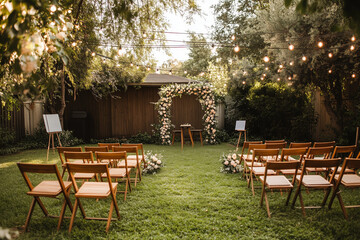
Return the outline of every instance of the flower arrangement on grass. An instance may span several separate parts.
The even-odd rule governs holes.
[[[243,170],[243,166],[241,165],[240,164],[240,157],[238,154],[234,153],[227,153],[229,154],[224,154],[220,157],[220,161],[221,161],[223,165],[221,169],[221,172],[230,173],[238,173]]]
[[[172,98],[177,96],[181,97],[183,93],[184,94],[192,94],[196,95],[199,101],[204,112],[203,120],[204,122],[204,138],[206,143],[212,144],[216,144],[216,121],[215,116],[216,112],[216,108],[214,92],[211,85],[207,83],[193,83],[189,84],[176,84],[164,86],[160,89],[159,94],[160,98],[156,104],[159,115],[161,143],[165,145],[171,145],[171,129],[173,126],[170,119],[170,110],[172,103]]]
[[[157,153],[153,153],[152,151],[148,151],[144,153],[146,164],[146,168],[143,169],[143,174],[156,174],[164,165],[163,161],[162,160],[162,155]]]

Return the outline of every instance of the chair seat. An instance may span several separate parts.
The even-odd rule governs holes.
[[[137,166],[137,160],[127,160],[127,166],[130,168],[136,168]],[[122,161],[116,166],[121,167],[125,167],[125,161]]]
[[[136,160],[136,155],[128,155],[127,158],[127,160]],[[142,155],[140,155],[138,156],[139,160],[140,161],[144,160],[143,159]]]
[[[93,173],[75,173],[74,176],[75,179],[91,179],[95,177],[95,174]]]
[[[265,167],[253,167],[252,170],[253,173],[258,176],[259,175],[264,175],[265,173]],[[272,170],[268,170],[267,173],[269,175],[276,175],[276,172]],[[250,168],[251,170],[251,167]]]
[[[303,182],[302,182],[305,187],[314,187],[319,188],[323,187],[325,188],[333,186],[333,184],[331,184],[325,179],[322,176],[318,175],[304,175],[303,178]],[[297,174],[296,178],[299,182],[301,176]]]
[[[293,186],[291,183],[285,176],[281,175],[277,175],[275,176],[267,176],[266,181],[266,186],[271,189],[272,188],[292,188]],[[260,179],[263,183],[264,179],[264,176],[260,176]]]
[[[76,194],[75,192],[75,197],[94,198],[104,198],[108,197],[111,193],[110,192],[109,183],[107,182],[85,182],[79,189],[79,190]],[[116,188],[118,183],[112,183],[112,186],[113,190]]]
[[[256,167],[260,167],[265,166],[261,163],[259,162],[254,162],[253,166]],[[246,166],[251,167],[252,166],[252,162],[251,161],[249,162],[247,161],[245,162]]]
[[[294,169],[284,169],[279,171],[281,172],[281,173],[285,175],[294,175],[296,170]],[[301,170],[298,170],[297,173],[297,175],[301,175]]]
[[[71,163],[79,163],[77,164],[81,163],[85,163],[84,162],[83,160],[73,160],[75,161],[71,161]],[[61,167],[66,167],[66,163],[61,165],[63,166]]]
[[[32,191],[30,191],[26,194],[33,196],[47,196],[54,197],[60,194],[62,190],[61,189],[59,182],[60,181],[42,181],[42,182],[32,189]],[[72,186],[72,182],[68,181],[64,181],[65,190]]]
[[[327,168],[320,167],[318,168],[306,168],[306,171],[309,172],[326,172],[327,170]]]
[[[109,171],[110,177],[113,178],[122,178],[126,176],[126,169],[124,168],[110,168]],[[107,176],[106,172],[105,174],[104,172],[101,176],[102,178],[106,178]]]
[[[355,174],[344,174],[342,179],[341,182],[344,186],[349,187],[360,187],[360,176],[359,176]],[[339,175],[335,175],[335,180],[337,181],[339,177]]]
[[[181,130],[172,130],[173,133],[181,133]]]

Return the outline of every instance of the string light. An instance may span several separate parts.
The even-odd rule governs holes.
[[[240,48],[237,44],[234,48],[234,52],[236,52],[236,53],[240,51]]]
[[[57,9],[55,5],[54,5],[53,4],[50,8],[50,10],[53,14]]]
[[[172,70],[170,70],[169,73],[169,75],[172,75]]]
[[[290,76],[289,75],[288,80],[292,80],[292,77]]]
[[[120,56],[124,55],[125,51],[123,50],[121,46],[120,47],[118,51],[118,55]]]
[[[280,81],[280,78],[277,78],[277,81]]]
[[[147,70],[148,71],[152,70],[151,69],[148,65]]]
[[[294,64],[294,62],[292,61],[288,64],[291,66],[295,65]]]
[[[356,41],[356,37],[354,35],[351,37],[351,41],[354,42]]]
[[[288,48],[289,48],[290,51],[293,51],[294,49],[294,45],[292,44],[290,44]]]
[[[266,77],[266,74],[264,72],[263,77]]]
[[[136,69],[139,69],[139,65],[136,65]]]
[[[356,78],[356,74],[353,73],[352,76],[352,78]]]
[[[132,67],[135,65],[131,62],[130,65]]]
[[[93,52],[91,54],[92,57],[96,56],[96,54],[97,53]]]
[[[146,32],[144,31],[142,35],[144,39],[145,38],[147,37],[147,36]]]
[[[187,74],[187,71],[185,69],[184,74]]]
[[[55,22],[51,22],[50,25],[51,26],[55,26]]]
[[[231,39],[233,42],[236,38],[235,35],[232,35]]]
[[[303,60],[305,62],[307,59],[306,55],[305,57],[304,55],[302,58],[302,62]]]
[[[353,45],[351,45],[350,48],[351,51],[355,50],[355,46]]]
[[[279,68],[282,69],[283,67],[282,63],[281,65],[280,63]]]
[[[325,44],[321,41],[319,41],[317,45],[318,45],[319,48],[322,48],[324,45]]]
[[[328,53],[328,57],[331,58],[333,57],[333,55],[330,51],[330,53]]]
[[[262,77],[259,79],[264,80],[264,78]]]
[[[267,71],[270,69],[267,67],[264,69]]]
[[[242,81],[242,84],[245,85],[247,83],[244,81]]]
[[[328,73],[331,74],[332,72],[331,68],[329,71],[328,69]]]
[[[263,58],[264,62],[269,62],[270,60],[268,56],[266,56]]]
[[[76,42],[72,42],[71,45],[72,47],[76,47],[77,43]]]

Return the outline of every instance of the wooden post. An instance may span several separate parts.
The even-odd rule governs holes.
[[[357,127],[356,130],[356,136],[355,145],[358,146],[359,134],[359,127]]]

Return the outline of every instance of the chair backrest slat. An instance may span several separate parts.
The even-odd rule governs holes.
[[[127,161],[127,155],[125,151],[120,152],[120,151],[116,152],[95,152],[95,155],[98,161],[100,162],[103,160],[107,160],[112,163],[119,163],[120,162],[124,160],[125,162],[125,166],[126,170],[128,168]],[[113,164],[115,165],[117,164]]]
[[[112,147],[115,146],[120,146],[120,143],[98,143],[98,146],[102,146],[100,147],[107,146],[108,147],[108,151],[112,150]]]
[[[341,158],[329,159],[319,159],[321,160],[315,159],[308,159],[306,158],[305,160],[304,167],[314,167],[312,168],[323,167],[330,168],[339,166],[340,162],[341,162]]]
[[[65,151],[70,152],[82,152],[82,148],[80,147],[57,147],[57,149],[60,159],[63,165],[64,163],[65,165],[65,161],[66,163],[64,156],[63,158],[63,154]]]
[[[333,152],[332,158],[338,157],[337,156],[337,154],[341,154],[348,153],[348,156],[345,157],[351,158],[353,155],[356,149],[356,145],[351,145],[349,146],[336,146]]]
[[[112,150],[114,151],[112,152],[119,152],[124,151],[128,153],[136,153],[137,156],[138,152],[138,146],[127,146],[123,145],[121,146],[113,146]]]
[[[84,173],[106,173],[107,165],[109,164],[105,163],[98,163],[90,164],[72,163],[67,163],[67,165],[69,172]]]
[[[302,147],[304,148],[286,148],[282,149],[281,156],[280,162],[281,161],[288,161],[288,158],[291,156],[299,156],[299,161],[301,162],[303,158],[307,152],[308,148],[306,147]]]
[[[336,142],[334,141],[330,141],[328,142],[314,142],[313,148],[314,147],[334,147]]]
[[[267,169],[277,170],[286,169],[298,169],[300,165],[300,161],[290,161],[284,162],[276,161],[267,161],[266,164]]]
[[[282,149],[286,147],[286,142],[280,142],[278,143],[266,143],[266,148],[269,149]]]
[[[282,139],[278,140],[265,140],[264,144],[265,143],[284,143],[285,142],[286,143],[285,139]]]
[[[306,158],[312,158],[313,156],[324,155],[324,158],[326,158],[330,157],[330,154],[333,149],[334,148],[330,146],[328,147],[313,147],[309,148],[307,153]]]
[[[295,142],[291,142],[289,146],[289,148],[307,148],[311,147],[312,143],[311,142],[299,143]]]
[[[85,146],[84,148],[85,152],[89,152],[89,151],[93,152],[93,153],[97,151],[100,152],[108,152],[109,150],[108,146],[96,146],[88,147],[90,146]]]
[[[345,167],[352,169],[356,169],[354,170],[360,169],[360,159],[356,158],[345,158],[344,164],[343,165],[343,169],[347,168]]]
[[[93,163],[94,161],[92,152],[69,152],[65,151],[64,153],[65,159],[67,163],[71,161],[68,160],[83,160],[84,163]]]
[[[278,156],[279,150],[280,149],[254,149],[253,158],[253,162],[257,159],[259,161],[265,161],[261,158],[264,157],[268,156],[272,156],[275,157],[271,160],[276,161]]]

